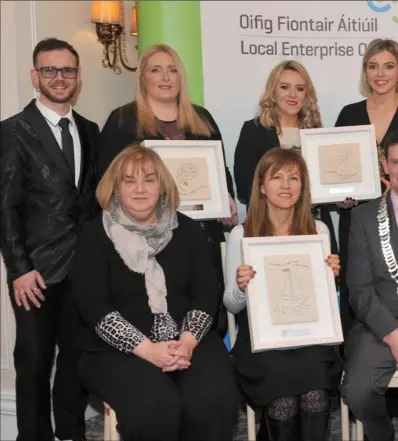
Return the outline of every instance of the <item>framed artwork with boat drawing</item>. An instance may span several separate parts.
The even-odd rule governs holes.
[[[373,125],[308,129],[300,129],[301,147],[303,157],[307,162],[310,178],[312,200],[313,204],[339,202],[348,197],[358,200],[365,200],[377,198],[381,195],[380,178],[380,173],[378,161],[378,154],[374,129]]]
[[[253,266],[257,274],[250,282],[247,289],[247,308],[250,330],[252,352],[276,349],[289,349],[303,346],[340,344],[343,340],[337,295],[333,273],[325,261],[326,257],[330,252],[329,238],[325,235],[296,236],[249,238],[242,238],[242,250],[244,263]]]

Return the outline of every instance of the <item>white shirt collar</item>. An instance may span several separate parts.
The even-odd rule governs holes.
[[[392,204],[396,219],[397,225],[398,227],[398,194],[393,191],[395,190],[391,190],[391,200]]]
[[[49,123],[55,127],[57,126],[59,122],[62,117],[58,114],[44,105],[37,98],[35,103],[38,109],[44,117]],[[72,111],[72,107],[70,105],[70,108],[68,112],[64,117],[64,118],[68,118],[71,122],[72,125],[74,122]]]

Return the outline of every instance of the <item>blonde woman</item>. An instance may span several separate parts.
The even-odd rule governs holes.
[[[101,176],[114,157],[127,145],[147,139],[194,140],[222,140],[220,132],[210,113],[205,109],[190,102],[186,75],[180,56],[171,47],[163,44],[150,46],[142,55],[137,69],[136,92],[136,100],[113,111],[109,117],[101,133],[98,157],[98,171]],[[226,167],[226,172],[232,218],[219,220],[222,222],[212,221],[200,222],[200,226],[204,232],[213,257],[213,262],[218,274],[220,303],[224,286],[223,281],[220,248],[220,243],[225,240],[222,223],[231,225],[237,223],[237,214],[231,175]],[[226,323],[225,314],[221,313],[218,325],[222,334],[226,331]]]
[[[255,268],[243,264],[240,251],[242,237],[251,237],[299,235],[322,233],[328,234],[328,229],[324,223],[313,219],[311,211],[311,200],[308,171],[304,160],[299,152],[289,149],[274,148],[264,154],[257,165],[255,170],[248,213],[244,225],[235,226],[228,239],[226,258],[226,289],[224,295],[224,305],[234,314],[240,313],[239,320],[240,327],[236,343],[232,351],[239,384],[248,402],[256,408],[264,409],[262,424],[257,440],[267,439],[265,434],[267,425],[273,441],[326,441],[330,409],[330,393],[336,389],[340,379],[340,366],[335,348],[327,346],[313,346],[287,350],[275,350],[252,353],[246,306],[246,296],[245,289],[256,274]],[[327,262],[337,277],[339,270],[339,257],[333,254],[327,257]]]
[[[78,309],[85,326],[80,340],[84,354],[80,362],[80,374],[86,389],[105,401],[115,410],[121,435],[124,441],[200,441],[232,441],[237,399],[237,392],[230,358],[221,337],[210,328],[218,308],[217,295],[217,279],[205,240],[196,221],[175,211],[179,204],[179,194],[173,179],[158,155],[153,150],[138,146],[131,146],[122,151],[112,162],[97,187],[97,199],[103,210],[101,216],[90,223],[81,234],[71,278]]]
[[[367,98],[359,102],[346,105],[341,111],[336,122],[336,127],[345,126],[366,125],[373,124],[375,128],[381,177],[381,184],[383,192],[390,187],[388,177],[384,172],[381,162],[385,142],[387,135],[398,128],[398,42],[390,39],[378,39],[371,41],[363,58],[360,82],[360,92]],[[346,283],[346,273],[348,253],[348,242],[351,214],[351,208],[358,203],[350,198],[338,204],[340,209],[339,226],[339,238],[342,269],[340,277],[340,305],[344,334],[347,335],[352,323],[352,312],[349,306],[349,294]]]
[[[242,203],[248,205],[253,180],[254,172],[258,162],[265,152],[275,147],[290,148],[294,147],[299,148],[300,144],[299,128],[316,128],[322,125],[314,86],[308,72],[303,65],[296,61],[288,60],[282,62],[275,66],[269,75],[264,93],[260,100],[257,116],[243,124],[235,152],[234,165],[234,173],[237,189],[237,196]],[[327,206],[318,206],[313,208],[316,217],[326,223],[330,231],[333,252],[338,252],[331,217]]]

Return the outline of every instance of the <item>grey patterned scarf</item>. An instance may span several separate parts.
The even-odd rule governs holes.
[[[157,208],[157,222],[147,227],[139,227],[125,213],[118,202],[115,198],[112,203],[112,208],[110,212],[103,210],[103,225],[108,236],[113,243],[116,250],[128,268],[133,271],[145,275],[145,284],[148,297],[148,303],[152,313],[154,314],[167,312],[167,292],[164,273],[162,268],[158,263],[155,257],[158,254],[165,248],[172,238],[172,230],[178,227],[177,217],[176,213],[170,213],[165,207],[165,201],[162,199]]]

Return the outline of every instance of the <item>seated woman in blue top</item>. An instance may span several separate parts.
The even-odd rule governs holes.
[[[243,237],[279,236],[317,234],[328,234],[328,228],[324,223],[312,217],[308,170],[305,162],[300,153],[291,149],[274,148],[263,155],[256,167],[247,217],[243,225],[235,226],[228,239],[226,257],[226,289],[224,295],[224,303],[228,310],[235,314],[240,313],[240,327],[235,345],[232,351],[238,381],[247,400],[253,407],[265,409],[264,416],[273,441],[325,441],[328,427],[330,404],[329,393],[336,389],[340,381],[340,364],[335,349],[330,346],[313,346],[282,350],[274,350],[252,353],[246,306],[246,296],[245,289],[255,275],[255,268],[243,264],[241,254],[241,241]],[[337,277],[339,270],[339,257],[333,254],[328,256],[327,261]],[[263,437],[265,425],[263,419],[261,431]]]
[[[179,204],[179,196],[174,180],[155,151],[139,146],[125,148],[112,162],[97,187],[97,198],[103,213],[84,229],[77,247],[75,263],[71,278],[78,309],[83,321],[81,344],[84,352],[80,364],[80,375],[85,388],[110,405],[116,412],[119,430],[124,441],[169,441],[173,440],[194,441],[232,441],[237,401],[237,392],[230,358],[221,338],[211,327],[218,306],[217,293],[217,277],[204,236],[197,222],[175,211]]]

